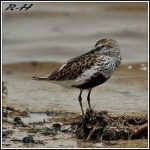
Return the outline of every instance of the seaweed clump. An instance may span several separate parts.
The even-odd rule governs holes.
[[[81,139],[90,140],[94,140],[94,139],[98,140],[102,142],[102,140],[111,141],[123,139],[124,140],[138,138],[147,138],[148,134],[148,120],[147,116],[127,116],[123,115],[119,116],[114,116],[106,111],[102,111],[98,112],[93,110],[94,109],[87,109],[85,116],[81,118],[79,122],[76,125],[76,129],[75,131],[77,138]]]

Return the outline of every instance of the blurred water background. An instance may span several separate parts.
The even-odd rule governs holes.
[[[132,112],[147,111],[148,103],[148,89],[147,82],[148,78],[147,73],[148,51],[148,3],[144,2],[72,2],[34,2],[32,7],[26,11],[22,10],[23,11],[13,10],[15,11],[5,10],[10,3],[10,2],[2,2],[2,53],[3,75],[3,80],[7,81],[8,93],[8,97],[6,103],[4,104],[23,108],[22,109],[28,108],[34,110],[58,109],[68,111],[80,111],[78,100],[79,90],[71,90],[46,82],[40,82],[32,81],[30,77],[36,73],[39,74],[49,73],[58,66],[52,62],[63,63],[69,59],[82,54],[92,49],[97,41],[103,38],[111,38],[117,40],[120,46],[122,54],[122,65],[125,65],[119,73],[111,78],[108,83],[106,83],[94,89],[91,95],[91,102],[92,106],[96,105],[96,109],[107,109],[111,111],[124,112]],[[51,67],[47,67],[46,66],[33,68],[27,64],[31,62],[46,63],[51,63]],[[32,4],[32,2],[11,2],[12,4],[16,4],[17,7],[20,7],[24,4]],[[87,92],[83,97],[83,104],[85,108],[87,106],[86,97]],[[131,74],[126,70],[131,69]],[[137,66],[135,70],[133,66]]]
[[[2,23],[3,27],[3,64],[8,63],[27,61],[47,61],[64,62],[72,57],[79,55],[88,51],[92,49],[97,41],[103,38],[112,38],[117,40],[120,46],[122,52],[123,58],[123,63],[132,62],[147,61],[148,49],[148,22],[147,3],[124,3],[112,3],[108,2],[104,3],[98,2],[70,2],[64,3],[58,2],[39,2],[33,3],[32,7],[26,11],[24,10],[20,11],[16,10],[12,11],[9,10],[5,11],[9,4],[9,2],[5,2],[3,5],[3,9],[2,13],[3,21]],[[24,3],[14,3],[20,8]],[[29,5],[30,3],[26,3]]]

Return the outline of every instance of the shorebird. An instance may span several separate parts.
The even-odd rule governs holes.
[[[45,77],[32,77],[32,79],[38,80],[49,81],[55,84],[56,84],[69,88],[76,88],[80,89],[80,93],[78,98],[82,113],[83,117],[84,116],[84,112],[82,104],[82,94],[83,90],[88,90],[87,100],[89,108],[91,108],[90,99],[91,90],[96,86],[100,85],[107,81],[112,75],[113,73],[116,69],[121,63],[121,59],[122,59],[119,46],[117,42],[117,41],[108,38],[106,39],[102,39],[97,42],[92,50],[82,55],[76,57],[69,60],[49,75]]]

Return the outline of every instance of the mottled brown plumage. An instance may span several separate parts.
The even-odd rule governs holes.
[[[69,60],[63,68],[62,70],[59,70],[59,68],[52,73],[48,78],[48,80],[54,80],[58,81],[63,80],[71,80],[75,79],[87,69],[90,69],[93,65],[98,57],[96,54],[95,55],[93,50],[91,51],[90,52],[83,55],[77,57],[73,59]]]

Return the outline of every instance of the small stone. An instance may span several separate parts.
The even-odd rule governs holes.
[[[14,120],[16,122],[21,121],[21,118],[19,117],[15,117]]]
[[[96,148],[103,148],[102,141],[101,143],[97,143],[95,144]]]
[[[24,137],[22,141],[25,143],[34,143],[35,142],[32,136],[27,136],[29,137]]]
[[[71,131],[71,125],[67,125],[60,130],[63,132],[67,132]]]
[[[61,124],[59,123],[54,123],[52,126],[53,129],[55,130],[59,130],[60,132],[61,128]]]
[[[130,65],[129,64],[128,69],[132,69],[132,66]]]
[[[3,131],[2,133],[2,137],[5,138],[9,135],[13,133],[13,131],[9,130],[7,131]]]
[[[24,124],[21,119],[20,117],[15,117],[14,119],[14,123],[17,124]]]

